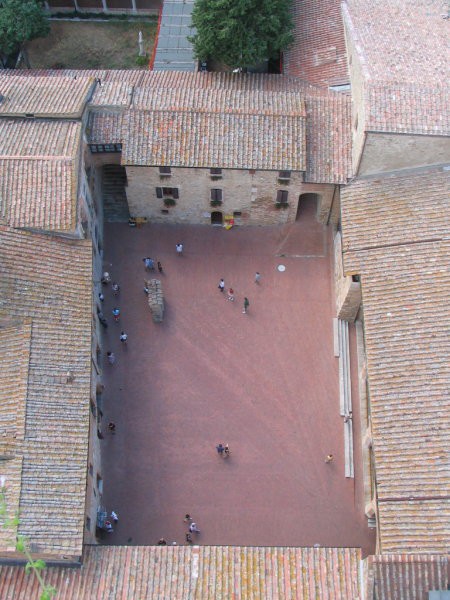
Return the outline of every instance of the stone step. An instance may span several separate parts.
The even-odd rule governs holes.
[[[102,192],[104,212],[104,218],[106,222],[127,222],[130,217],[125,188],[127,182],[125,169],[120,165],[104,165],[102,171]]]

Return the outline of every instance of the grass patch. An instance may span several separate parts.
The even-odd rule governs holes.
[[[27,48],[32,68],[111,69],[121,69],[136,68],[136,60],[139,52],[138,39],[139,30],[143,33],[145,53],[151,55],[155,39],[157,19],[148,19],[144,21],[132,22],[83,22],[55,21],[51,22],[51,32],[47,38],[40,38],[28,43]]]

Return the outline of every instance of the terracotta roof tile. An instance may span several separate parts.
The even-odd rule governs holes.
[[[365,129],[371,131],[418,134],[450,135],[450,122],[448,74],[448,24],[443,3],[439,0],[419,0],[411,4],[405,1],[393,2],[386,0],[346,0],[343,5],[344,23],[357,51],[364,79],[363,90],[366,116]]]
[[[77,176],[78,154],[81,141],[81,122],[48,120],[0,119],[0,217],[3,223],[16,227],[27,227],[47,230],[72,231],[76,228],[77,214]]]
[[[90,78],[58,77],[60,78],[45,77],[13,76],[9,75],[0,75],[0,93],[3,97],[0,103],[0,116],[17,116],[22,117],[29,114],[39,117],[80,118],[94,85],[94,80]]]
[[[450,379],[448,325],[450,321],[450,251],[448,207],[448,172],[436,170],[376,180],[372,179],[352,183],[342,194],[342,214],[345,272],[360,274],[363,300],[367,365],[370,394],[371,418],[379,507],[380,545],[382,551],[409,551],[446,552],[450,546],[449,514],[450,478],[449,455],[450,405],[448,386]]]
[[[420,500],[381,502],[378,508],[379,528],[381,536],[381,551],[391,553],[448,553],[450,548],[450,534],[449,530],[450,516],[450,500],[448,496],[429,500]],[[449,470],[447,466],[447,480],[449,476]],[[428,462],[425,456],[423,462]]]
[[[91,104],[91,113],[88,133],[91,143],[119,143],[122,138],[120,113],[129,105],[131,87],[134,86],[133,108],[145,111],[160,111],[152,118],[159,126],[164,118],[180,126],[176,133],[183,137],[186,124],[198,127],[190,132],[192,145],[181,151],[177,137],[165,137],[165,148],[158,148],[157,165],[165,155],[177,165],[197,166],[195,160],[202,160],[201,165],[212,166],[220,159],[224,169],[227,163],[247,168],[306,170],[306,181],[321,183],[345,183],[350,175],[350,98],[321,89],[292,77],[262,74],[204,73],[132,71],[71,71],[31,71],[25,76],[30,79],[77,78],[88,76],[101,79],[103,85],[97,86]],[[142,150],[142,140],[129,140],[131,160]],[[197,149],[198,139],[207,137],[211,129],[214,143]],[[152,160],[152,148],[145,148],[143,161]],[[305,125],[297,122],[301,119],[306,120],[307,143],[305,148]],[[227,127],[227,135],[220,136],[220,127]],[[148,114],[139,118],[149,126]],[[290,153],[292,158],[288,165],[284,157]],[[234,148],[234,139],[239,139],[239,148]],[[294,136],[299,136],[300,144],[296,143]],[[197,114],[180,115],[184,112]],[[131,150],[134,143],[139,146]]]
[[[341,0],[294,0],[291,10],[294,24],[294,41],[284,54],[283,59],[283,72],[288,75],[295,76],[317,85],[324,86],[343,85],[349,82],[346,53],[344,31],[341,13]]]
[[[305,180],[309,182],[320,183],[346,183],[352,174],[351,165],[351,101],[349,97],[335,93],[327,95],[304,96],[307,109],[306,134],[307,170]]]
[[[90,241],[72,240],[10,229],[0,225],[0,319],[4,322],[23,323],[26,329],[32,321],[28,368],[24,441],[16,446],[16,455],[23,460],[20,488],[20,518],[19,533],[26,536],[38,552],[47,553],[58,558],[63,554],[79,556],[82,550],[88,445],[91,353],[91,311],[92,251]],[[69,371],[74,375],[73,381],[66,380]]]
[[[0,218],[2,222],[14,227],[34,228],[42,230],[73,231],[76,226],[77,215],[76,208],[77,202],[76,169],[72,160],[64,158],[59,159],[55,158],[47,159],[28,157],[27,159],[19,158],[0,158]]]
[[[262,90],[244,91],[232,89],[208,88],[179,88],[146,87],[135,89],[132,108],[145,110],[187,112],[193,111],[201,113],[231,114],[305,117],[304,101],[299,93],[287,91],[283,93]]]
[[[109,600],[120,598],[155,600],[166,599],[216,600],[220,598],[281,598],[348,599],[357,600],[360,596],[358,572],[361,551],[354,549],[319,548],[225,547],[150,546],[145,547],[86,546],[82,569],[47,568],[44,573],[45,582],[57,588],[59,600],[91,600],[98,598]],[[31,576],[24,578],[24,567],[0,566],[0,597],[8,599],[13,592],[15,600],[27,600],[38,596],[37,580]]]
[[[415,173],[399,174],[381,178],[362,179],[354,182],[341,190],[342,222],[344,234],[344,249],[348,252],[358,251],[362,249],[441,238],[449,233],[450,227],[449,195],[450,187],[450,172],[436,168]]]
[[[358,42],[366,71],[372,81],[415,83],[425,87],[443,79],[448,71],[448,35],[447,8],[441,0],[415,0],[413,4],[403,0],[344,0],[343,5],[344,18],[351,27],[352,35]]]
[[[449,561],[448,556],[417,554],[413,555],[394,555],[388,554],[368,557],[367,561],[370,574],[369,586],[366,597],[375,600],[410,600],[427,598],[429,590],[446,590],[448,585],[448,571]]]
[[[90,105],[94,107],[99,106],[107,108],[117,107],[118,108],[124,108],[130,105],[132,98],[133,86],[125,81],[106,81],[97,85],[90,103]]]
[[[99,144],[116,143],[121,143],[123,138],[122,128],[123,118],[123,112],[102,111],[100,112],[91,112],[89,116],[88,135],[89,143]]]
[[[80,142],[81,132],[81,122],[72,121],[9,119],[0,119],[0,157],[17,157],[21,156],[50,157],[73,157],[77,154]]]
[[[259,115],[202,113],[179,111],[156,111],[152,112],[131,110],[124,116],[124,140],[122,158],[122,165],[165,165],[195,167],[208,167],[262,169],[274,170],[287,169],[301,171],[306,170],[305,137],[305,125],[303,117],[265,116]]]

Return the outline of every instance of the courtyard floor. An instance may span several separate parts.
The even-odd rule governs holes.
[[[294,226],[225,229],[208,226],[145,225],[135,229],[116,223],[105,224],[105,268],[121,286],[120,298],[113,300],[110,288],[105,286],[104,312],[110,325],[104,332],[103,455],[104,505],[120,514],[114,533],[105,536],[105,543],[150,545],[162,538],[184,544],[187,527],[182,517],[189,512],[202,530],[195,542],[212,545],[329,546],[362,547],[365,553],[374,551],[374,531],[367,528],[363,507],[359,431],[355,430],[355,479],[345,479],[343,425],[339,412],[338,360],[333,355],[333,307],[331,245],[330,230],[315,222],[311,209],[306,209]],[[142,260],[146,255],[162,262],[165,271],[161,277],[166,306],[163,324],[153,324],[143,287],[146,274]],[[220,277],[235,290],[236,302],[229,302],[217,288]],[[221,459],[214,448],[219,442],[230,444],[231,458]],[[121,321],[114,324],[110,310],[117,304],[121,310]],[[118,361],[112,366],[105,361],[108,349],[114,352]],[[123,329],[128,335],[128,346],[122,346],[118,336]],[[181,240],[185,253],[178,257],[174,247]],[[248,315],[242,312],[244,295],[250,303]],[[334,463],[324,464],[324,458],[330,451],[335,457]],[[116,422],[116,433],[107,432],[108,421]],[[358,407],[354,406],[354,427],[359,423]],[[256,270],[262,274],[260,285],[253,282]],[[279,264],[287,266],[284,272],[276,270]]]

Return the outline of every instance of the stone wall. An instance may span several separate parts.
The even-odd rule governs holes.
[[[134,217],[146,217],[153,222],[197,224],[210,224],[212,211],[222,213],[224,219],[226,215],[233,216],[236,225],[268,225],[289,223],[295,221],[299,197],[303,193],[319,193],[324,200],[320,213],[328,217],[334,185],[303,184],[303,175],[299,172],[292,172],[290,182],[281,185],[278,180],[278,171],[222,170],[222,178],[214,179],[209,169],[195,168],[179,168],[173,167],[170,176],[160,176],[158,167],[146,167],[126,166],[128,185],[126,190],[130,213]],[[157,198],[156,187],[178,188],[178,196],[175,206],[166,207],[162,198]],[[276,208],[277,190],[284,190],[288,192],[288,208]],[[222,205],[214,207],[211,206],[211,189],[222,189]]]
[[[148,290],[148,302],[152,316],[153,322],[158,323],[162,322],[164,314],[164,297],[162,288],[161,281],[156,279],[152,279],[146,281],[145,285]]]
[[[342,251],[342,241],[340,232],[337,232],[334,239],[334,271],[335,283],[336,313],[338,318],[347,321],[352,322],[356,319],[361,303],[361,287],[359,281],[354,281],[352,276],[345,276],[343,268]]]
[[[346,43],[347,57],[351,85],[352,103],[352,162],[353,172],[356,172],[364,149],[365,137],[365,122],[366,120],[364,98],[364,77],[363,73],[364,65],[360,64],[360,59],[352,36],[352,32],[347,30],[347,25],[344,18],[344,27]]]

